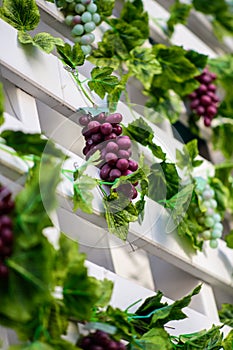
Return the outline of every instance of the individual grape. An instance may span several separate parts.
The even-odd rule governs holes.
[[[138,193],[135,187],[133,187],[133,194],[132,199],[135,199],[137,197]]]
[[[0,263],[0,278],[4,278],[3,279],[7,277],[8,277],[9,271],[7,266],[6,266],[2,263]]]
[[[72,4],[73,0],[66,0],[66,2],[70,4],[71,2]]]
[[[95,133],[91,135],[91,139],[95,142],[93,143],[97,143],[97,144],[101,142],[103,139],[103,137],[101,133]]]
[[[210,207],[212,208],[216,208],[217,207],[217,203],[215,199],[211,199],[210,202]]]
[[[79,124],[83,126],[89,125],[88,124],[91,120],[90,116],[86,115],[82,115],[79,119]]]
[[[83,34],[84,32],[84,26],[82,24],[79,24],[75,25],[71,31],[71,35],[73,36],[77,36],[75,35],[79,36]]]
[[[91,22],[85,23],[84,26],[85,32],[88,33],[92,32],[96,27],[95,23],[92,21]]]
[[[209,207],[209,209],[208,207],[205,213],[206,216],[210,216],[214,215],[214,209]]]
[[[81,16],[82,22],[85,23],[93,21],[92,20],[92,16],[90,12],[85,11]]]
[[[113,124],[117,124],[121,122],[122,120],[122,115],[119,113],[113,113],[115,114],[110,114],[110,115],[106,117],[106,122],[108,122]]]
[[[89,131],[93,134],[99,132],[100,128],[100,123],[98,121],[92,120],[94,121],[90,121],[87,126]]]
[[[118,136],[121,135],[122,131],[122,127],[118,124],[114,126],[113,127],[112,131]]]
[[[211,125],[211,121],[213,121],[208,117],[204,117],[204,124],[207,128],[208,127]]]
[[[128,160],[123,158],[124,159],[118,159],[117,164],[116,162],[116,166],[119,170],[123,171],[128,169],[129,167],[129,162]]]
[[[104,140],[105,138],[105,142],[106,141],[114,139],[118,138],[117,137],[117,135],[116,134],[112,132],[111,134],[105,136]]]
[[[75,25],[83,23],[82,22],[82,20],[80,15],[75,15],[72,19],[72,23]]]
[[[209,84],[207,87],[208,91],[215,92],[217,88],[216,89],[216,85],[212,84]]]
[[[94,345],[96,344],[92,345],[87,349],[92,350],[105,350],[102,346],[98,345]]]
[[[127,150],[121,149],[118,151],[118,156],[119,158],[123,158],[128,159],[130,156],[130,154]]]
[[[90,147],[90,146],[94,145],[94,142],[91,138],[86,141],[86,145]]]
[[[89,5],[90,4],[92,0],[81,0],[81,3],[84,5]]]
[[[6,215],[1,215],[0,218],[0,229],[2,229],[4,227],[12,228],[12,221],[10,217]]]
[[[211,239],[209,242],[210,247],[214,249],[218,247],[218,241],[215,239]]]
[[[201,95],[200,102],[201,104],[205,106],[212,104],[211,103],[211,98],[209,96],[205,95],[203,95],[202,97]]]
[[[221,238],[222,234],[222,232],[213,230],[211,234],[211,238],[214,239],[216,239]]]
[[[94,3],[90,3],[87,7],[87,11],[88,11],[93,14],[96,13],[97,9],[97,5]]]
[[[100,127],[100,130],[103,135],[110,135],[112,133],[112,129],[113,129],[111,124],[108,122],[103,123]]]
[[[214,230],[217,230],[222,231],[223,229],[223,225],[219,222],[217,223],[215,223],[214,228]]]
[[[117,143],[120,149],[122,149],[126,150],[130,148],[131,146],[131,141],[129,137],[127,136],[121,136],[117,139]]]
[[[109,174],[109,179],[112,183],[117,177],[118,179],[121,175],[121,171],[120,170],[115,168],[116,169],[112,169]]]
[[[110,164],[114,164],[113,165],[117,162],[118,158],[116,154],[114,153],[108,152],[110,153],[106,153],[105,157],[105,161]]]
[[[88,45],[92,43],[95,39],[95,38],[94,34],[90,33],[86,34],[81,37],[81,41],[80,41],[82,45]]]
[[[127,169],[128,170],[122,171],[122,175],[124,176],[127,176],[133,173],[131,170]]]
[[[208,91],[206,90],[208,90],[206,85],[202,84],[201,84],[197,90],[197,94],[204,94],[204,93]]]
[[[137,170],[138,168],[138,163],[137,162],[133,160],[129,160],[129,170],[133,171],[133,172]]]
[[[217,108],[215,106],[211,105],[207,107],[206,112],[209,117],[212,118],[216,115],[217,111]]]
[[[84,6],[81,4],[77,4],[75,7],[75,12],[78,14],[82,14],[85,10],[85,6]]]
[[[212,236],[211,233],[211,231],[209,230],[204,230],[206,231],[202,232],[202,236],[204,240],[210,240]]]
[[[202,116],[204,114],[205,110],[205,108],[204,107],[199,105],[196,109],[196,112],[198,116]]]
[[[99,14],[98,13],[94,13],[92,16],[92,21],[96,24],[98,24],[101,20],[101,18]]]
[[[108,165],[110,164],[105,164],[101,169],[100,171],[100,175],[101,179],[106,180],[109,176],[109,174],[112,168],[110,168],[112,167]]]
[[[204,222],[206,227],[210,227],[210,228],[214,226],[215,224],[214,220],[212,219],[214,218],[208,217],[207,216]]]
[[[118,145],[114,142],[112,141],[111,141],[107,143],[106,147],[106,151],[107,153],[111,152],[113,153],[117,153],[119,149]]]
[[[76,4],[73,2],[69,4],[67,10],[72,13],[75,9]]]
[[[3,242],[5,245],[10,244],[14,243],[13,242],[13,234],[12,230],[11,230],[8,228],[3,228],[1,231],[1,238]]]
[[[134,195],[134,191],[133,188],[134,188],[131,183],[124,183],[126,184],[121,184],[115,189],[115,193],[116,192],[126,197],[127,198],[132,199],[133,195]]]
[[[105,113],[102,112],[98,114],[95,118],[95,120],[99,121],[100,123],[104,123],[106,119],[106,117]]]
[[[81,45],[81,48],[85,56],[90,54],[92,50],[91,46],[89,45]],[[81,38],[80,41],[81,43]]]
[[[65,18],[65,22],[69,27],[73,22],[74,24],[73,19],[74,19],[73,15],[67,15]]]
[[[86,146],[85,146],[82,151],[85,156],[87,155],[87,154],[90,150],[90,148]]]
[[[193,100],[197,98],[197,93],[198,92],[194,91],[188,95],[189,98]]]
[[[203,199],[206,200],[213,198],[214,194],[214,191],[211,189],[207,190],[204,190],[202,194]]]
[[[214,221],[217,223],[221,221],[221,216],[217,213],[216,212],[213,216]]]
[[[199,99],[194,99],[191,103],[190,105],[191,109],[194,109],[198,107],[200,103]]]

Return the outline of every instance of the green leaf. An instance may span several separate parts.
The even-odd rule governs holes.
[[[156,60],[155,56],[152,52],[152,48],[149,48],[137,47],[130,51],[129,58],[126,62],[126,64],[129,70],[131,75],[135,76],[138,80],[142,82],[142,83],[146,89],[149,89],[150,85],[151,85],[154,74],[160,74],[162,70],[161,69],[160,63]]]
[[[213,128],[212,139],[212,143],[215,150],[220,150],[227,159],[231,159],[233,156],[233,150],[230,144],[230,143],[226,141],[232,139],[233,135],[233,124],[231,123],[224,123]]]
[[[102,308],[108,305],[111,299],[114,285],[113,286],[113,282],[105,278],[104,280],[98,281],[99,283],[100,297],[97,301],[96,303],[96,307],[101,308]]]
[[[50,34],[45,32],[41,32],[41,33],[36,34],[33,39],[33,44],[41,49],[47,53],[51,53],[54,49],[56,47],[64,47],[65,43],[64,42],[61,38],[56,38],[54,37]]]
[[[175,0],[175,3],[169,8],[170,16],[167,22],[168,35],[171,36],[173,35],[175,25],[180,24],[186,25],[190,12],[192,8],[192,5],[183,3],[178,0]]]
[[[229,191],[227,187],[223,184],[221,180],[216,177],[210,177],[209,182],[210,185],[213,190],[214,190],[215,194],[214,196],[216,201],[217,201],[217,211],[218,213],[223,215],[228,207],[229,201],[228,203],[229,195]]]
[[[147,146],[151,150],[153,155],[157,158],[164,160],[166,159],[166,154],[162,151],[161,147],[156,145],[153,141],[154,135],[154,133],[151,127],[145,122],[143,118],[141,118],[141,117],[129,124],[128,125],[127,127],[123,127],[123,131],[126,135],[130,136],[131,139],[136,141],[143,145],[143,146]]]
[[[232,350],[233,344],[233,330],[231,330],[223,341],[222,344],[224,350]]]
[[[39,23],[40,17],[39,11],[35,0],[3,0],[3,5],[0,9],[0,18],[1,18],[18,30],[23,31],[29,31],[35,29]]]
[[[24,31],[18,31],[18,39],[21,44],[33,44],[33,39],[29,33]]]
[[[69,265],[66,277],[64,281],[63,288],[63,299],[68,312],[69,312],[70,317],[73,317],[80,321],[84,320],[87,321],[89,320],[92,314],[92,309],[100,297],[100,293],[99,284],[97,280],[93,277],[89,277],[87,273],[87,269],[84,265],[85,259],[85,255],[81,254],[76,254],[73,258]]]
[[[232,230],[224,237],[226,238],[224,238],[226,242],[228,247],[232,249],[233,249],[233,230]]]
[[[112,91],[108,93],[107,99],[109,111],[112,112],[116,111],[118,100],[119,102],[122,92],[126,90],[126,87],[129,76],[129,74],[124,74],[118,84],[119,85],[116,85]]]
[[[53,263],[54,249],[49,243],[46,238],[41,235],[40,243],[32,247],[22,248],[19,241],[20,237],[16,237],[12,256],[7,260],[7,264],[9,267],[9,277],[7,281],[0,280],[0,295],[1,301],[0,322],[6,326],[14,329],[22,334],[26,335],[28,331],[31,332],[30,322],[33,322],[37,315],[37,311],[40,304],[47,302],[51,299],[50,290],[53,286],[53,280],[51,280],[51,274]]]
[[[14,345],[10,346],[8,350],[54,350],[54,347],[51,346],[45,343],[38,341],[37,341],[27,344]]]
[[[200,53],[194,50],[187,50],[185,54],[185,57],[199,69],[202,69],[206,67],[207,63],[208,56]]]
[[[176,150],[177,166],[182,169],[187,168],[187,170],[192,171],[194,167],[196,167],[200,166],[203,162],[202,160],[197,160],[198,154],[199,156],[198,149],[197,139],[194,139],[183,146],[183,148],[182,153],[180,150]]]
[[[80,175],[82,176],[78,176],[74,182],[73,187],[74,191],[73,198],[73,203],[74,205],[73,210],[75,211],[80,208],[83,212],[90,214],[93,212],[92,203],[94,196],[92,192],[90,191],[93,189],[97,186],[97,183],[95,179],[90,177],[87,175]]]
[[[113,75],[111,75],[113,71],[113,68],[109,67],[96,67],[91,71],[91,75],[92,79],[88,82],[88,85],[90,89],[95,91],[95,93],[103,99],[106,93],[111,93],[118,84],[119,82],[117,77]]]
[[[207,350],[221,350],[222,348],[222,340],[223,336],[221,332],[220,331],[221,326],[214,326],[209,330],[204,330],[195,333],[189,334],[180,335],[178,339],[176,340],[178,341],[177,345],[177,349],[184,349],[182,350],[191,349],[196,350],[200,349]]]
[[[188,306],[191,301],[192,297],[196,295],[200,292],[201,286],[202,285],[198,285],[192,292],[186,296],[179,300],[177,300],[173,303],[156,310],[152,317],[151,323],[154,327],[157,326],[162,326],[168,322],[172,320],[179,320],[183,319],[187,317],[185,313],[181,310],[184,308]]]
[[[103,202],[105,209],[105,216],[109,231],[111,233],[115,235],[124,241],[126,240],[128,233],[129,227],[129,223],[138,220],[138,215],[137,211],[135,207],[132,203],[129,203],[129,200],[124,197],[119,197],[116,193],[112,193],[108,196],[104,197]]]
[[[163,328],[153,328],[146,333],[140,338],[139,343],[145,350],[172,350],[173,348],[169,335]]]
[[[61,160],[65,158],[64,153],[54,145],[53,141],[46,139],[43,135],[39,134],[35,134],[25,133],[21,131],[5,130],[0,135],[6,142],[7,146],[12,148],[20,155],[34,155],[40,157],[48,155],[52,157],[61,158]]]
[[[112,15],[112,12],[115,5],[115,0],[95,0],[95,2],[97,6],[98,11],[97,11],[101,17],[108,17]]]
[[[4,122],[4,100],[3,87],[1,83],[0,84],[0,127]]]
[[[72,262],[73,257],[77,254],[78,250],[78,243],[75,241],[71,239],[64,234],[60,232],[59,245],[59,249],[57,250],[56,251],[54,269],[53,267],[55,282],[56,280],[56,285],[63,285],[63,282],[67,274],[69,264]]]
[[[64,46],[57,45],[57,51],[61,58],[64,64],[68,66],[72,69],[74,69],[78,66],[84,65],[83,64],[85,60],[85,56],[83,52],[79,43],[75,43],[72,47],[67,43],[66,42]]]
[[[171,163],[162,162],[160,163],[154,163],[151,167],[151,173],[149,176],[149,197],[155,201],[161,201],[159,200],[169,199],[178,193],[180,180],[175,164]]]
[[[227,4],[225,0],[222,0],[214,1],[206,3],[202,0],[193,0],[193,5],[196,10],[206,14],[215,14],[219,12],[226,11],[227,11]]]
[[[56,206],[57,203],[55,191],[60,179],[60,170],[61,164],[50,158],[44,157],[42,162],[36,162],[34,166],[30,171],[29,176],[23,190],[15,197],[15,211],[16,216],[15,221],[18,243],[25,248],[32,247],[40,242],[42,230],[46,227],[53,226],[49,215]]]
[[[231,327],[233,327],[233,305],[225,303],[221,305],[221,308],[218,313],[219,313],[219,317],[221,322]]]

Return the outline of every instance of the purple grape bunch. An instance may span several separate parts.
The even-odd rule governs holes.
[[[7,277],[9,272],[7,267],[5,263],[5,259],[9,257],[12,253],[13,245],[13,224],[12,220],[10,216],[14,208],[14,202],[11,198],[11,193],[7,187],[0,185],[0,279]]]
[[[122,120],[122,116],[120,113],[106,114],[102,112],[93,118],[89,114],[83,115],[79,118],[79,123],[83,126],[82,133],[85,138],[86,142],[83,152],[87,160],[96,150],[100,150],[101,154],[100,173],[100,178],[107,182],[114,182],[118,177],[130,175],[138,169],[138,163],[132,159],[130,159],[132,153],[131,148],[132,145],[129,137],[122,134],[122,128],[120,124]],[[138,193],[136,189],[137,183],[133,185],[129,184],[121,185],[117,190],[126,195],[131,199],[135,199]]]
[[[126,346],[120,341],[116,341],[112,339],[111,338],[106,332],[99,330],[98,330],[93,333],[91,333],[87,336],[82,337],[78,345],[81,349],[86,350],[126,350]]]
[[[200,82],[200,86],[190,94],[188,96],[191,101],[190,106],[191,110],[199,117],[203,117],[204,121],[204,125],[207,127],[211,126],[212,119],[216,116],[217,112],[219,99],[216,93],[216,85],[212,83],[216,78],[216,74],[209,71],[208,68],[204,68],[203,73],[195,78]]]

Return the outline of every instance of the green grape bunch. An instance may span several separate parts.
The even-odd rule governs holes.
[[[207,228],[201,233],[203,240],[208,240],[211,248],[216,248],[218,245],[218,241],[222,236],[223,230],[223,226],[221,222],[221,217],[217,210],[217,202],[215,199],[215,193],[208,182],[209,181],[202,180],[202,186],[196,186],[196,191],[198,198],[199,204],[202,210],[201,215],[197,217],[200,224]],[[199,212],[199,209],[196,210]]]
[[[98,11],[97,6],[93,0],[57,0],[56,3],[57,7],[61,10],[65,18],[65,23],[72,28],[71,30],[71,34],[75,42],[80,44],[82,50],[85,55],[90,54],[92,50],[91,45],[95,41],[95,36],[93,33],[96,27],[100,22],[101,18],[97,11]]]

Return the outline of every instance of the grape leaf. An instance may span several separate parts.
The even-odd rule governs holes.
[[[233,230],[232,230],[225,236],[224,240],[225,238],[226,243],[229,248],[233,249]]]
[[[58,54],[59,54],[64,64],[68,66],[72,69],[74,69],[78,66],[84,65],[83,64],[85,60],[85,56],[79,44],[80,43],[75,43],[72,47],[67,43],[66,42],[64,46],[56,45]]]
[[[43,135],[39,134],[35,134],[25,133],[21,131],[4,130],[0,135],[6,142],[7,146],[12,148],[20,155],[33,155],[41,157],[47,155],[58,158],[64,159],[65,157],[64,153],[60,149],[56,148],[56,147],[51,139],[46,139]]]
[[[198,151],[197,143],[197,139],[193,139],[193,140],[189,142],[185,145],[183,146],[183,150],[181,151],[177,149],[176,151],[176,155],[177,161],[176,163],[178,167],[182,169],[187,168],[188,171],[192,171],[194,167],[196,167],[200,166],[203,162],[202,160],[198,160],[196,159],[199,154]]]
[[[223,123],[213,128],[212,139],[212,143],[215,150],[220,150],[227,159],[231,159],[233,155],[233,150],[231,146],[230,148],[230,143],[226,141],[232,139],[233,135],[233,124],[231,123]]]
[[[85,259],[85,254],[76,254],[72,260],[69,264],[67,274],[64,281],[63,288],[63,297],[64,303],[69,313],[70,317],[74,317],[81,322],[83,320],[88,321],[92,314],[92,308],[99,299],[100,297],[101,290],[100,290],[98,281],[93,277],[89,277],[87,273],[87,269],[84,265]]]
[[[218,311],[219,317],[221,322],[231,327],[233,327],[233,305],[226,303],[221,305],[221,309]]]
[[[197,349],[210,350],[221,350],[222,348],[222,341],[223,335],[220,331],[221,326],[211,326],[213,327],[209,330],[203,330],[199,332],[188,334],[181,335],[175,340],[179,343],[177,343],[175,348],[184,350],[188,349],[199,350]]]
[[[109,92],[107,97],[108,107],[110,112],[114,112],[116,110],[118,101],[119,101],[121,96],[122,92],[126,90],[126,86],[129,76],[129,74],[124,74],[118,84],[114,88],[111,92]]]
[[[30,323],[36,318],[37,313],[37,309],[41,303],[49,302],[47,301],[51,299],[50,288],[53,287],[51,279],[51,272],[52,270],[54,249],[47,240],[46,238],[41,235],[40,242],[33,247],[22,248],[19,241],[18,236],[15,241],[13,255],[7,260],[7,264],[9,267],[9,276],[8,281],[0,279],[0,295],[1,301],[0,322],[6,326],[14,329],[24,335],[24,337],[31,333],[31,327]]]
[[[98,10],[97,9],[98,14],[102,17],[107,17],[112,15],[112,12],[115,5],[115,0],[95,0],[96,5]]]
[[[90,214],[93,212],[92,203],[94,196],[92,192],[90,191],[93,189],[97,186],[97,183],[95,179],[87,175],[80,175],[82,176],[77,176],[74,182],[73,187],[74,192],[73,197],[73,206],[74,204],[73,210],[75,211],[80,208],[83,212]]]
[[[4,122],[4,100],[3,87],[1,83],[0,84],[0,127]]]
[[[117,77],[113,75],[111,75],[113,71],[113,68],[109,67],[95,67],[91,72],[91,78],[92,78],[88,83],[88,85],[90,89],[95,91],[95,93],[103,99],[106,93],[111,93],[116,86],[117,86],[119,82]]]
[[[231,330],[223,341],[222,344],[224,350],[232,350],[233,344],[233,330]]]
[[[172,343],[171,343],[169,334],[162,328],[152,328],[140,338],[139,343],[142,347],[143,349],[148,350],[173,350],[173,348]]]
[[[223,184],[221,180],[216,177],[210,177],[209,182],[210,185],[213,190],[214,190],[215,194],[215,199],[217,202],[217,209],[216,209],[218,213],[224,215],[224,214],[226,210],[229,206],[229,200],[230,194],[228,188]]]
[[[99,283],[100,297],[97,301],[95,305],[96,307],[101,308],[102,308],[108,305],[111,299],[114,285],[113,286],[113,282],[105,278],[104,280],[98,281]]]
[[[11,345],[8,350],[54,350],[54,347],[50,345],[40,341],[36,341],[28,344],[12,345]]]
[[[187,50],[185,53],[185,57],[198,68],[201,69],[205,68],[207,64],[207,62],[208,56],[200,53],[194,50]]]
[[[190,304],[192,297],[196,295],[200,292],[201,286],[202,285],[198,285],[192,292],[186,296],[179,300],[177,300],[173,303],[156,310],[156,311],[153,315],[151,321],[151,325],[158,327],[159,326],[161,327],[168,322],[172,320],[179,320],[183,319],[187,317],[185,313],[181,310],[186,307]]]
[[[155,201],[161,201],[159,200],[169,199],[178,193],[180,180],[175,164],[171,163],[162,162],[160,163],[154,163],[151,167],[151,172],[149,176],[149,197]]]
[[[64,340],[66,339],[59,338],[57,339],[53,338],[53,339],[49,341],[49,345],[51,345],[53,350],[83,350],[77,346],[69,341]],[[41,349],[36,349],[39,350]]]
[[[148,146],[149,150],[150,149],[154,156],[160,159],[165,160],[167,155],[163,152],[161,147],[157,145],[153,142],[154,134],[154,133],[150,126],[149,126],[141,117],[131,123],[126,127],[124,125],[123,129],[123,133],[127,135],[133,140],[137,141],[138,142],[144,146]]]
[[[161,68],[160,64],[156,59],[153,53],[152,52],[152,48],[149,48],[137,47],[132,50],[131,50],[129,54],[129,58],[126,62],[126,64],[128,68],[131,75],[135,76],[138,80],[142,82],[143,86],[147,89],[149,89],[150,85],[151,85],[154,74],[160,74],[161,72]]]
[[[132,203],[129,203],[129,200],[124,196],[119,197],[116,193],[112,192],[109,196],[104,196],[103,202],[105,209],[105,216],[109,231],[111,233],[115,235],[124,241],[126,240],[128,234],[129,226],[129,222],[137,221],[138,217],[137,211],[135,207]]]
[[[39,22],[40,18],[40,14],[35,0],[3,0],[3,5],[0,9],[0,18],[1,18],[18,30],[23,31],[28,31],[32,30],[36,28]]]
[[[170,16],[167,22],[167,30],[169,37],[171,37],[173,33],[175,28],[174,28],[176,24],[181,24],[185,25],[189,16],[190,12],[192,8],[192,5],[183,3],[178,0],[175,0],[175,3],[171,6],[169,10]]]
[[[65,45],[62,39],[53,37],[50,33],[42,32],[37,34],[32,38],[27,32],[19,31],[18,34],[18,40],[23,44],[31,44],[41,49],[47,53],[51,53],[56,46],[63,46]]]
[[[193,5],[196,10],[206,14],[216,14],[219,12],[226,11],[229,9],[225,0],[222,0],[214,1],[206,3],[205,1],[201,0],[192,0]]]
[[[58,162],[51,158],[44,157],[43,162],[35,162],[34,166],[30,171],[29,176],[23,190],[15,197],[15,209],[16,213],[15,222],[18,242],[22,247],[27,248],[36,245],[41,239],[41,232],[46,227],[53,226],[49,215],[56,206],[57,201],[56,200],[55,190],[60,180],[60,171],[61,163]]]

